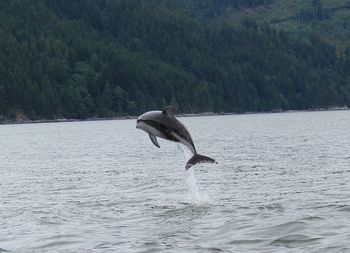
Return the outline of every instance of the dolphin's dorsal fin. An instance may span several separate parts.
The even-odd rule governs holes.
[[[153,144],[159,148],[160,148],[160,146],[157,141],[156,137],[153,135],[149,134],[149,136]]]
[[[161,112],[164,114],[168,116],[169,117],[174,117],[175,112],[176,114],[176,110],[175,106],[168,106]]]

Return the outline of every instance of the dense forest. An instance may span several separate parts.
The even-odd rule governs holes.
[[[250,18],[244,17],[235,22],[219,21],[215,17],[229,8],[234,9],[254,7],[267,4],[273,0],[239,0],[233,1],[193,0],[189,1],[155,0],[72,0],[68,1],[54,0],[13,0],[0,2],[0,119],[15,118],[41,119],[106,117],[138,114],[147,110],[160,109],[168,104],[177,105],[180,112],[235,112],[325,108],[350,105],[350,49],[344,49],[340,55],[334,45],[326,41],[316,33],[307,36],[275,29],[268,24],[259,23]]]

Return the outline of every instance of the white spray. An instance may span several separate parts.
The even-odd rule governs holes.
[[[198,183],[198,180],[195,173],[195,168],[193,167],[186,171],[186,182],[188,190],[186,196],[185,194],[184,201],[187,203],[196,205],[200,205],[207,204],[211,201],[209,195],[202,191]],[[178,144],[178,150],[180,150],[184,157],[184,160],[187,161],[192,155],[192,154],[188,149],[183,147],[182,145]]]

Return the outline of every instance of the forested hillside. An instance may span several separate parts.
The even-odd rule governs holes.
[[[344,48],[342,55],[338,54],[334,45],[326,41],[316,33],[305,36],[287,33],[249,18],[237,19],[234,23],[214,17],[229,9],[248,8],[269,4],[270,1],[226,1],[215,7],[216,13],[210,13],[206,1],[134,0],[72,0],[68,1],[54,0],[12,0],[0,2],[0,118],[78,118],[135,115],[150,109],[161,108],[168,104],[177,105],[180,112],[236,112],[323,108],[350,105],[350,50]]]
[[[248,16],[260,23],[265,23],[269,24],[274,28],[303,35],[317,34],[323,39],[337,47],[338,53],[342,53],[345,47],[350,46],[350,0],[273,0],[241,1],[237,0],[229,3],[239,2],[239,4],[229,6],[221,5],[221,7],[210,6],[215,10],[207,13],[206,17],[218,17],[235,22],[243,16]],[[221,1],[207,0],[199,1],[197,2],[207,2],[209,6],[211,2],[223,2]],[[204,11],[197,13],[206,13]]]

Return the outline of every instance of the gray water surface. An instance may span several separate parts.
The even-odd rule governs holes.
[[[1,148],[0,153],[0,252],[222,252],[350,252],[350,111],[320,112],[246,115],[179,118],[190,130],[199,153],[215,158],[219,164],[201,164],[186,172],[184,166],[190,155],[189,150],[176,143],[159,139],[160,150],[152,144],[147,134],[135,128],[135,120],[129,120],[11,125],[0,125]]]

